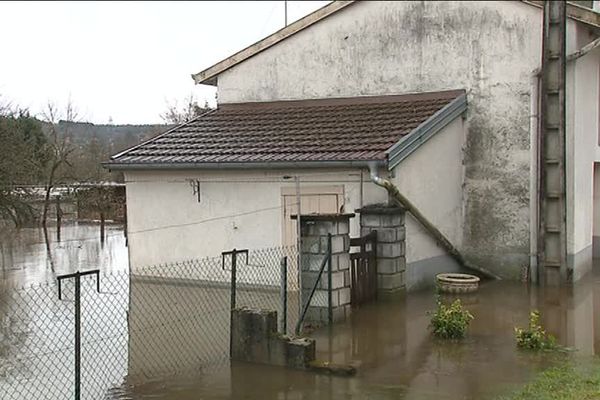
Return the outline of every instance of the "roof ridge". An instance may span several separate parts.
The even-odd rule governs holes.
[[[376,95],[351,96],[345,97],[331,97],[307,99],[294,99],[271,101],[241,102],[231,103],[219,103],[218,108],[224,110],[234,110],[238,109],[249,110],[255,108],[285,108],[343,106],[355,105],[358,106],[420,101],[424,101],[436,99],[450,99],[465,93],[464,89],[450,89],[445,90],[426,92],[416,92],[396,94]]]

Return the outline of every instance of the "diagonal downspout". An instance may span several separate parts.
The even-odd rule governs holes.
[[[467,261],[458,250],[445,236],[442,232],[433,225],[398,189],[393,183],[386,179],[380,177],[377,172],[377,168],[375,164],[369,164],[370,175],[371,181],[387,190],[390,199],[410,213],[425,229],[436,242],[440,246],[461,266],[487,278],[497,279],[501,279],[499,276],[483,268],[474,265]]]

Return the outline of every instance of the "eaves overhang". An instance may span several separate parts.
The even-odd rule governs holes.
[[[388,161],[387,166],[390,171],[394,168],[427,141],[442,130],[445,127],[459,116],[466,112],[467,108],[467,98],[466,93],[463,93],[422,123],[416,128],[397,142],[396,144],[386,151]]]
[[[197,169],[204,170],[213,170],[217,169],[224,170],[253,169],[288,169],[319,168],[367,168],[370,163],[374,163],[378,166],[383,167],[388,163],[384,160],[349,160],[339,161],[307,161],[285,162],[217,162],[195,163],[122,163],[110,161],[102,163],[103,167],[115,171],[138,170],[193,170]]]

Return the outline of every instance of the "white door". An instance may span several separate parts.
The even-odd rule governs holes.
[[[344,200],[344,186],[319,186],[317,187],[302,187],[300,191],[301,215],[312,214],[335,214],[343,212]],[[287,246],[297,245],[297,233],[296,220],[290,217],[297,214],[297,197],[295,188],[282,188],[283,217],[282,245]]]

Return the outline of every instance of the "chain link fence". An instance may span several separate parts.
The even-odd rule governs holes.
[[[227,365],[229,358],[229,331],[232,293],[238,307],[244,306],[276,310],[281,315],[280,332],[291,332],[299,314],[297,249],[280,247],[250,251],[238,256],[234,266],[232,256],[214,257],[134,269],[130,272],[100,273],[100,291],[94,274],[82,275],[75,279],[62,279],[60,290],[56,283],[34,286],[22,290],[0,289],[0,399],[7,399],[96,399],[109,398],[111,389],[125,384],[135,384],[176,374],[194,374]],[[231,284],[232,275],[236,276],[235,285]]]
[[[278,247],[248,252],[247,262],[245,257],[237,258],[236,273],[236,307],[275,310],[278,314],[278,329],[280,333],[292,333],[301,309],[300,305],[299,278],[297,264],[297,253],[295,247]],[[231,268],[231,258],[229,264],[225,268]]]

